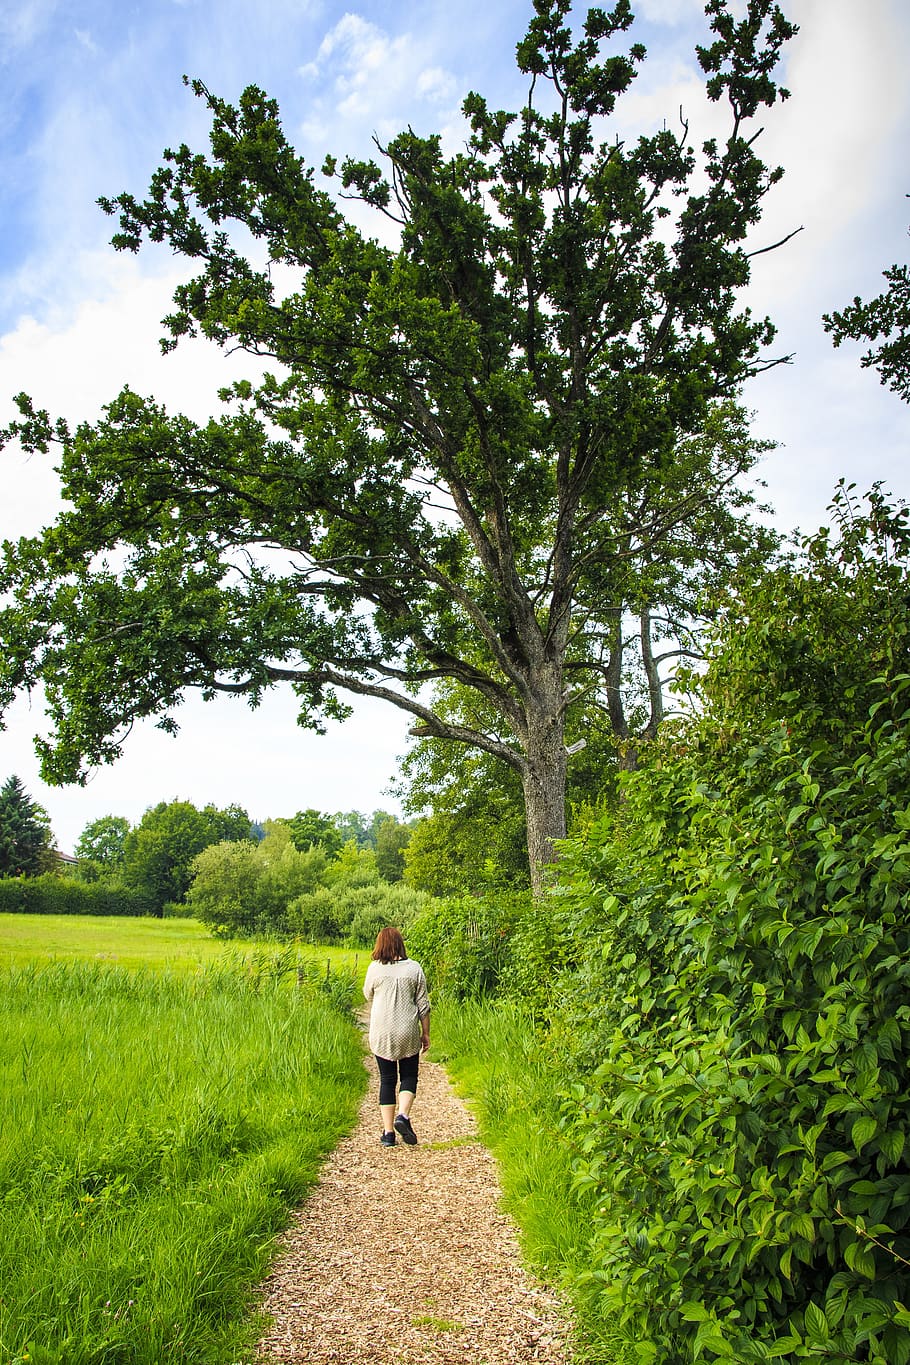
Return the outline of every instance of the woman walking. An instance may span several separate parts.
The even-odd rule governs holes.
[[[430,1044],[429,1027],[430,1006],[425,975],[419,964],[408,958],[400,930],[387,926],[378,933],[363,987],[364,995],[370,1006],[369,1045],[376,1058],[380,1079],[379,1102],[383,1122],[382,1145],[390,1147],[396,1145],[396,1131],[408,1145],[416,1145],[417,1139],[409,1118],[417,1087],[420,1052],[426,1052]]]

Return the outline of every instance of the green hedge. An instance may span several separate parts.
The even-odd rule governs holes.
[[[743,586],[710,651],[708,669],[697,683],[700,705],[624,778],[621,806],[583,841],[569,841],[560,863],[564,926],[586,957],[563,990],[560,1020],[571,1080],[564,1104],[562,1138],[573,1146],[576,1190],[595,1207],[588,1253],[588,1283],[603,1286],[603,1307],[617,1309],[640,1365],[825,1361],[829,1365],[910,1365],[910,632],[910,510],[893,517],[879,498],[869,520],[851,506],[835,547],[824,532],[807,545],[805,562],[788,563]]]
[[[136,916],[145,916],[155,912],[150,898],[141,892],[115,885],[100,883],[83,883],[49,874],[32,878],[22,877],[0,879],[0,913]]]

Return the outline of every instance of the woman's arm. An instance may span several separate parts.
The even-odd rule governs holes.
[[[430,1031],[429,1027],[430,1013],[430,1004],[426,979],[422,969],[418,965],[419,974],[415,998],[415,1002],[421,1025],[421,1051],[426,1052],[430,1044]]]

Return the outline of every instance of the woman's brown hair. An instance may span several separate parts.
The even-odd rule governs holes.
[[[407,955],[402,935],[397,928],[387,926],[381,930],[377,936],[372,954],[372,960],[384,963],[390,963],[405,959]]]

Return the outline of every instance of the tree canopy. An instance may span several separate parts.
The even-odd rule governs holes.
[[[220,841],[249,839],[252,824],[246,812],[236,806],[220,810],[209,804],[202,811],[186,800],[159,803],[145,812],[139,824],[125,836],[121,877],[126,885],[147,895],[153,912],[161,914],[166,904],[182,902],[191,883],[193,859],[205,848]]]
[[[89,860],[105,871],[110,871],[120,866],[123,862],[125,841],[130,829],[129,821],[123,817],[107,814],[88,823],[82,832],[74,848],[75,856],[81,860]]]
[[[311,847],[322,847],[330,858],[339,852],[345,840],[338,826],[337,820],[330,815],[321,813],[312,807],[295,814],[293,818],[287,822],[294,846],[300,851],[305,851]]]
[[[403,131],[368,160],[326,158],[334,197],[287,142],[275,103],[251,86],[234,106],[192,81],[212,117],[209,153],[168,150],[143,202],[128,193],[100,202],[119,222],[117,249],[163,242],[199,268],[176,292],[163,349],[197,334],[264,359],[269,369],[258,383],[242,378],[223,389],[224,411],[201,426],[125,389],[96,422],[71,429],[20,395],[21,416],[5,432],[33,451],[58,446],[66,510],[44,534],[6,548],[0,588],[12,596],[0,615],[0,705],[22,688],[43,684],[55,735],[38,745],[48,780],[81,781],[87,764],[114,760],[133,719],[152,715],[168,731],[184,689],[244,694],[253,706],[272,685],[294,688],[304,726],[345,714],[350,694],[379,696],[410,714],[416,734],[476,747],[512,767],[521,782],[534,875],[565,831],[566,717],[581,697],[608,710],[622,736],[623,622],[635,612],[656,726],[662,703],[652,635],[684,623],[702,574],[724,575],[740,552],[763,552],[736,481],[759,454],[735,401],[745,380],[783,359],[769,355],[774,326],[737,303],[750,275],[749,235],[780,172],[758,157],[756,118],[782,96],[773,76],[782,46],[795,30],[772,0],[706,0],[707,42],[696,49],[710,99],[728,107],[728,135],[691,145],[686,123],[625,141],[611,134],[610,119],[645,57],[627,0],[571,21],[571,0],[538,0],[516,59],[529,93],[519,112],[499,111],[474,92],[463,103],[471,131],[466,147],[448,156],[439,137]],[[464,724],[434,707],[431,691],[446,679],[477,695],[497,725]],[[385,247],[343,216],[344,196],[357,197],[396,228],[398,245]]]

